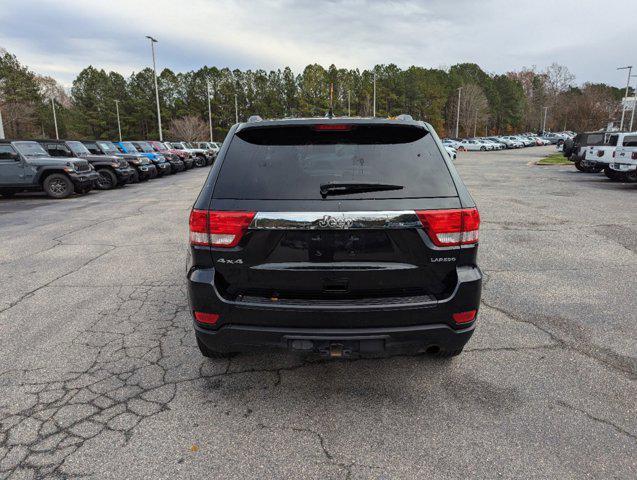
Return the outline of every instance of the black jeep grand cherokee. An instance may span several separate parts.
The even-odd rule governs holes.
[[[334,357],[357,353],[415,349],[444,356],[458,355],[473,332],[480,301],[482,274],[476,263],[480,217],[475,205],[431,125],[403,116],[393,119],[323,118],[248,122],[233,126],[190,215],[190,252],[187,276],[190,302],[198,345],[203,356],[214,357],[256,346],[319,352]]]

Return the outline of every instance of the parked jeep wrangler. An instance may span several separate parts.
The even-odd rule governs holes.
[[[88,149],[91,154],[96,155],[116,156],[122,158],[127,161],[134,170],[132,182],[134,183],[154,178],[157,176],[157,171],[155,166],[144,155],[136,153],[122,153],[111,141],[105,141],[99,140],[97,141],[82,141],[83,145]]]
[[[206,155],[214,161],[219,151],[219,149],[214,142],[196,142],[193,144],[195,148],[202,149],[206,151]]]
[[[622,146],[618,146],[612,161],[609,165],[610,168],[620,180],[631,183],[637,182],[637,134],[631,134],[633,135],[628,135],[623,138]]]
[[[157,141],[149,141],[147,142],[154,150],[154,151],[165,156],[168,154],[176,155],[184,164],[184,169],[186,170],[194,168],[195,164],[195,156],[188,153],[184,151],[170,148],[166,143]]]
[[[601,167],[608,178],[613,181],[622,182],[627,181],[625,173],[611,168],[610,164],[614,162],[616,157],[616,150],[620,147],[629,146],[637,135],[637,132],[615,132],[607,136],[603,145],[587,147],[584,161],[597,167]]]
[[[134,177],[135,170],[131,168],[126,160],[118,156],[94,155],[79,141],[47,140],[38,140],[51,157],[72,157],[85,159],[90,163],[100,176],[97,182],[97,188],[103,190],[107,190],[130,183]]]
[[[155,165],[158,176],[163,176],[171,173],[171,166],[164,156],[153,153],[140,151],[131,141],[124,141],[115,143],[116,147],[123,153],[144,155],[150,162]]]
[[[86,160],[74,158],[53,158],[36,141],[16,141],[0,140],[0,195],[10,197],[19,192],[26,191],[44,191],[50,197],[58,199],[65,198],[74,193],[84,194],[92,189],[99,176]]]
[[[192,156],[195,160],[195,167],[203,167],[211,163],[208,159],[204,150],[200,149],[195,149],[190,146],[185,142],[166,142],[166,145],[171,147],[173,149],[183,151],[187,153]]]
[[[158,152],[149,142],[143,141],[130,141],[140,153],[147,154],[152,154],[156,157],[163,157],[170,165],[170,173],[174,174],[185,170],[185,166],[183,162],[178,155],[165,152]]]
[[[565,140],[563,151],[564,156],[574,163],[575,167],[580,171],[587,173],[600,173],[604,168],[595,162],[587,162],[585,158],[588,147],[598,146],[603,145],[608,134],[607,132],[585,132],[577,134],[573,139]]]

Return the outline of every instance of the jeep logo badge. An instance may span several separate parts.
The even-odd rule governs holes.
[[[329,228],[348,229],[352,227],[353,221],[354,220],[342,218],[335,218],[329,215],[325,215],[323,218],[318,221],[318,226],[321,228]]]

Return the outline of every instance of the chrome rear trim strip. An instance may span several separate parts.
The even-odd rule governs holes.
[[[361,229],[402,229],[417,228],[422,226],[416,214],[412,209],[405,211],[377,211],[331,212],[260,212],[256,214],[249,228],[263,230],[338,230]]]

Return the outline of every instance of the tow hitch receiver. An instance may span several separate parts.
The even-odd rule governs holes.
[[[329,356],[331,358],[340,358],[352,355],[351,354],[351,350],[344,347],[344,345],[340,343],[330,343],[329,346],[319,349],[321,355]]]
[[[329,356],[332,357],[342,357],[344,353],[343,345],[341,344],[330,344],[329,351]]]

